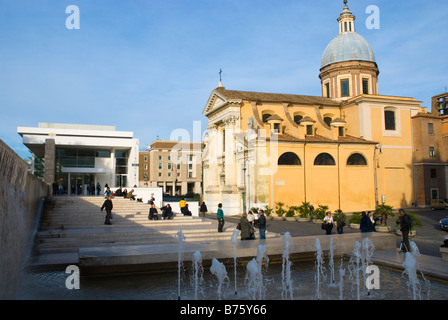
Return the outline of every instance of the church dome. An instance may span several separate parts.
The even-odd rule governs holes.
[[[321,68],[336,62],[353,61],[368,61],[376,63],[375,56],[372,49],[368,43],[362,36],[355,32],[345,32],[339,34],[336,38],[331,41],[325,50],[321,62]]]

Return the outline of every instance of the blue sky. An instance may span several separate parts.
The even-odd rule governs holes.
[[[210,93],[219,83],[219,69],[223,70],[223,83],[226,89],[311,95],[320,96],[319,70],[321,57],[327,45],[338,33],[337,17],[343,8],[343,0],[302,1],[298,0],[134,0],[127,1],[107,0],[0,0],[0,138],[22,157],[28,157],[29,153],[17,133],[17,126],[37,126],[39,122],[111,125],[122,131],[133,131],[143,150],[158,137],[167,141],[175,129],[187,130],[195,141],[202,139],[193,133],[194,121],[201,121],[201,133],[206,128],[207,120],[202,113]],[[444,0],[417,1],[413,0],[349,0],[348,5],[356,17],[356,30],[371,44],[380,70],[379,81],[380,94],[413,97],[429,108],[431,96],[448,91],[448,2]],[[65,22],[69,15],[65,11],[68,5],[77,5],[80,11],[80,29],[67,30]],[[380,29],[366,29],[365,22],[367,18],[366,7],[375,4],[380,10]]]

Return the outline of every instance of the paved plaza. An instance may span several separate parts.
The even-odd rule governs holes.
[[[183,216],[177,213],[173,220],[148,221],[147,216],[148,205],[123,199],[116,199],[113,225],[107,227],[103,223],[103,214],[99,212],[99,204],[103,201],[102,197],[63,197],[55,199],[49,212],[45,212],[37,244],[37,253],[32,260],[32,267],[38,270],[65,269],[67,265],[74,264],[79,265],[83,275],[98,275],[147,271],[159,272],[163,270],[176,269],[178,260],[179,247],[178,234],[180,230],[185,237],[181,249],[187,258],[196,251],[202,252],[204,261],[210,262],[213,258],[232,260],[236,249],[238,258],[248,260],[257,255],[258,244],[266,244],[268,253],[274,260],[283,254],[283,234],[290,233],[294,249],[292,253],[297,260],[314,260],[314,243],[319,238],[323,251],[328,254],[330,239],[334,240],[335,255],[348,256],[352,253],[355,242],[362,242],[367,236],[375,245],[374,263],[400,269],[406,255],[398,252],[402,237],[395,233],[397,216],[388,218],[387,224],[392,231],[387,233],[380,232],[364,233],[346,226],[342,235],[334,230],[331,236],[325,234],[319,223],[290,221],[267,220],[267,240],[260,240],[256,231],[256,239],[252,241],[237,241],[235,245],[230,241],[240,216],[225,216],[224,233],[218,233],[216,214],[209,213],[203,218]],[[448,280],[448,262],[442,259],[440,248],[447,233],[439,228],[438,221],[447,214],[445,210],[435,211],[409,208],[422,222],[422,226],[417,228],[417,235],[411,238],[417,245],[421,254],[417,259],[423,272],[436,278]]]

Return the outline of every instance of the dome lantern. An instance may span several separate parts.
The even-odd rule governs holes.
[[[339,25],[339,33],[327,46],[322,57],[320,73],[319,78],[321,79],[323,96],[331,98],[344,100],[362,94],[378,94],[378,90],[377,77],[379,72],[374,53],[367,41],[362,36],[355,32],[355,17],[349,9],[347,5],[347,0],[344,0],[344,8],[337,20]]]

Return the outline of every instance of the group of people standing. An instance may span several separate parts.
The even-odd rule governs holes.
[[[263,210],[258,211],[260,212],[255,212],[255,215],[251,210],[247,214],[243,213],[238,224],[236,228],[241,231],[241,240],[255,240],[255,231],[257,227],[260,235],[260,239],[265,239],[266,229],[266,218]],[[218,232],[223,232],[224,222],[224,213],[222,207],[222,203],[219,203],[217,212],[218,228]]]
[[[331,234],[335,224],[336,224],[337,231],[338,235],[343,233],[343,228],[345,225],[345,216],[342,212],[341,210],[337,210],[337,212],[335,216],[335,218],[333,218],[332,214],[329,210],[326,214],[323,220],[322,227],[326,232],[327,236]]]

